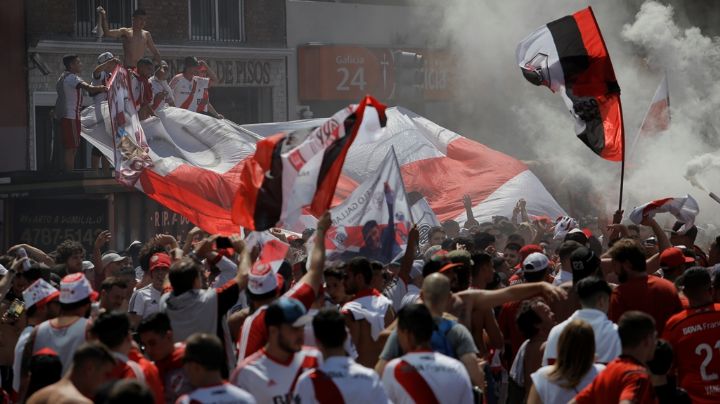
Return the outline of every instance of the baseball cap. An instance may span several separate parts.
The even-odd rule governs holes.
[[[567,233],[564,238],[564,242],[570,240],[575,241],[583,245],[586,245],[589,237],[587,235],[584,231],[578,228],[574,228],[568,232]]]
[[[60,283],[60,303],[67,304],[75,303],[87,298],[94,300],[96,299],[98,294],[92,288],[87,278],[81,273],[76,273],[65,276]]]
[[[529,244],[524,246],[518,251],[523,261],[530,255],[533,253],[542,253],[543,251],[542,247],[536,244]]]
[[[274,272],[270,264],[257,262],[253,264],[250,270],[248,282],[248,290],[255,295],[262,295],[274,290],[281,290],[284,282],[282,276]]]
[[[97,64],[99,65],[104,63],[113,58],[115,56],[110,52],[105,52],[101,54],[100,54],[97,59]]]
[[[149,269],[151,272],[156,269],[163,268],[168,269],[171,265],[171,260],[168,254],[162,253],[156,253],[151,256],[150,260]]]
[[[449,263],[445,265],[438,271],[441,273],[443,273],[451,270],[457,267],[463,266],[465,264],[461,263]]]
[[[84,260],[86,261],[82,261],[82,271],[85,272],[89,270],[91,270],[95,268],[95,266],[92,261],[90,261]]]
[[[49,347],[45,347],[33,353],[33,356],[58,356],[57,352]]]
[[[711,277],[709,272],[706,268],[702,267],[691,267],[683,273],[683,274],[678,280],[678,282],[683,288],[692,289],[709,288],[711,285]]]
[[[102,264],[102,267],[105,268],[109,263],[122,261],[126,259],[126,257],[122,256],[117,253],[107,253],[102,256],[101,260]]]
[[[43,279],[42,278],[35,281],[22,292],[23,300],[27,309],[35,305],[39,307],[59,297],[60,293],[57,289]]]
[[[571,267],[573,272],[591,273],[597,270],[601,263],[600,259],[593,250],[583,246],[578,248],[570,254],[570,259]]]
[[[312,315],[308,314],[307,310],[303,304],[297,299],[286,297],[281,297],[268,306],[265,313],[265,322],[266,326],[275,325],[288,324],[294,327],[302,327],[311,322],[313,317]]]
[[[529,255],[524,259],[523,264],[523,272],[528,273],[538,272],[546,269],[549,265],[549,261],[547,257],[543,254],[538,252],[534,252]]]
[[[693,258],[684,256],[682,250],[676,247],[670,247],[670,248],[663,250],[660,256],[660,267],[676,267],[695,262]]]

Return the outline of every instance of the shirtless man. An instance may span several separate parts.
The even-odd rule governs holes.
[[[143,29],[146,22],[146,12],[142,9],[137,9],[133,12],[132,27],[128,28],[110,29],[107,20],[106,11],[100,6],[98,10],[103,30],[105,36],[113,38],[121,38],[123,46],[123,62],[126,67],[135,67],[138,60],[144,57],[146,48],[153,54],[153,60],[155,65],[159,65],[161,61],[160,55],[152,39],[150,32]]]
[[[115,360],[111,353],[105,346],[98,342],[85,344],[78,348],[73,357],[73,365],[63,378],[57,382],[38,391],[29,398],[28,404],[75,403],[92,403],[93,398],[100,387],[110,380],[110,374],[115,364]]]

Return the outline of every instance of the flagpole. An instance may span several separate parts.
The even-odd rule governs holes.
[[[622,150],[621,171],[620,176],[620,185],[619,198],[618,211],[622,211],[622,206],[624,185],[625,163],[625,156],[626,152],[625,141],[625,124],[622,109],[621,98],[618,94],[618,104],[620,108],[621,126],[622,134],[622,138],[621,142]]]

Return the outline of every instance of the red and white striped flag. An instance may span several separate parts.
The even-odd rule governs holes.
[[[672,214],[676,219],[684,224],[684,231],[693,226],[696,217],[699,212],[699,207],[697,201],[689,194],[684,197],[672,197],[652,201],[637,207],[630,213],[629,218],[634,224],[640,224],[644,218],[652,218],[658,213],[663,213],[667,212]]]
[[[152,159],[148,154],[149,148],[138,115],[131,92],[132,87],[130,73],[123,67],[118,65],[115,69],[108,84],[108,103],[114,151],[113,158],[108,159],[114,162],[116,180],[127,186],[134,186],[144,169],[153,165]]]
[[[634,138],[628,151],[628,160],[632,160],[639,143],[659,133],[668,129],[670,124],[670,101],[667,75],[664,75],[656,90],[648,110],[644,118],[640,128]]]

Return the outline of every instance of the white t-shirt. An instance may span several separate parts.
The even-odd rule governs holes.
[[[13,372],[13,376],[12,387],[15,392],[19,392],[21,375],[21,367],[22,359],[25,347],[27,342],[34,327],[32,326],[26,326],[21,333],[18,339],[16,344],[14,353]]]
[[[225,383],[215,386],[200,388],[196,389],[190,393],[179,397],[175,404],[192,404],[196,403],[209,404],[222,404],[226,403],[249,404],[255,404],[256,402],[252,395],[244,390],[225,382]]]
[[[250,392],[254,396],[256,401],[262,403],[290,403],[293,391],[299,377],[304,371],[318,367],[321,362],[321,355],[319,351],[308,347],[304,347],[301,351],[294,354],[289,362],[283,363],[268,356],[264,348],[247,357],[235,370],[229,379],[231,383]]]
[[[585,321],[590,324],[593,329],[595,341],[596,362],[601,363],[608,363],[620,355],[622,350],[620,339],[617,330],[617,325],[608,319],[606,314],[599,310],[593,309],[581,309],[576,311],[566,320],[552,328],[548,336],[543,356],[542,365],[545,366],[551,364],[548,360],[557,358],[557,352],[559,336],[566,326],[572,321],[576,319],[580,319]]]
[[[420,296],[420,289],[414,284],[409,284],[407,294],[403,297],[401,301],[400,308],[401,308],[409,304],[413,304],[417,302]]]
[[[394,404],[413,404],[432,393],[438,403],[459,404],[473,404],[473,398],[472,387],[468,373],[461,362],[436,352],[424,351],[409,353],[388,363],[384,371],[382,380],[389,398]]]
[[[597,375],[606,367],[596,363],[583,377],[580,383],[573,389],[566,388],[559,385],[554,381],[548,380],[548,375],[554,366],[546,366],[539,369],[535,372],[531,374],[531,378],[536,389],[543,403],[566,403],[573,399],[576,395],[592,382]]]
[[[294,392],[294,397],[297,403],[313,403],[320,402],[317,397],[323,397],[334,403],[340,404],[345,403],[372,404],[389,403],[388,399],[380,379],[374,370],[361,366],[349,357],[330,357],[325,360],[323,365],[319,367],[320,372],[316,369],[303,373],[298,382]]]
[[[78,347],[86,341],[87,330],[90,324],[88,319],[84,318],[78,318],[73,323],[61,328],[50,324],[52,320],[48,320],[38,325],[34,331],[36,333],[32,352],[36,352],[41,349],[46,348],[53,349],[58,355],[63,366],[63,375],[71,365],[73,356]]]
[[[140,316],[144,319],[150,316],[150,315],[159,311],[159,305],[162,295],[162,291],[159,291],[150,284],[134,291],[129,301],[128,308],[128,312],[136,314]]]
[[[356,293],[354,300],[345,303],[340,311],[344,314],[351,314],[356,321],[363,320],[367,321],[370,325],[371,331],[371,336],[374,342],[378,339],[380,334],[385,329],[385,318],[388,311],[392,306],[392,301],[380,293],[373,289],[367,289]]]
[[[173,96],[177,107],[187,109],[191,111],[200,112],[206,111],[206,105],[200,105],[200,104],[204,97],[205,91],[209,86],[210,79],[205,77],[194,76],[192,80],[188,80],[182,74],[178,74],[170,81],[169,85],[173,91]],[[193,90],[193,83],[196,83],[194,93]]]
[[[58,93],[58,97],[64,97],[64,118],[71,119],[79,119],[81,107],[82,109],[83,92],[79,85],[84,82],[80,77],[73,73],[67,73],[62,80],[62,95]]]
[[[160,80],[153,76],[149,80],[153,94],[153,109],[156,110],[163,108],[169,105],[168,102],[175,104],[174,96],[173,95],[173,91],[166,80]],[[155,96],[163,91],[167,93],[166,98],[159,100],[156,104],[155,100]]]

